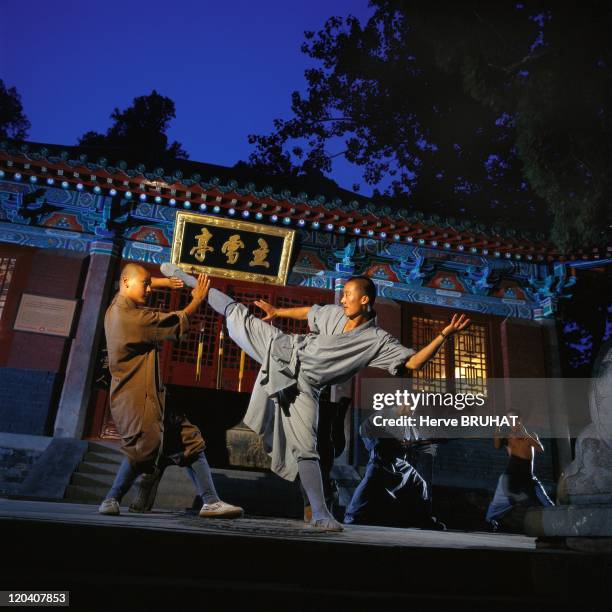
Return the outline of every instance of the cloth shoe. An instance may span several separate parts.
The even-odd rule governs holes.
[[[214,518],[216,517],[229,518],[242,517],[245,511],[240,507],[234,506],[222,501],[209,504],[203,504],[199,514],[200,517]]]
[[[120,507],[118,501],[114,498],[109,498],[104,500],[99,507],[98,512],[104,515],[120,515]]]

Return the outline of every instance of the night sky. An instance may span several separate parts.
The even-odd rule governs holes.
[[[109,116],[114,108],[126,109],[136,96],[147,95],[154,89],[175,101],[177,118],[172,122],[169,137],[182,143],[192,160],[229,166],[246,159],[252,150],[246,139],[249,133],[270,133],[274,118],[290,118],[290,95],[293,90],[305,90],[304,69],[314,63],[300,51],[304,30],[320,30],[328,17],[352,15],[365,20],[372,12],[366,0],[250,1],[176,0],[170,3],[157,0],[107,0],[98,3],[79,0],[0,0],[0,77],[7,87],[15,86],[22,97],[24,111],[32,125],[28,138],[33,141],[72,145],[89,129],[104,133],[111,123]],[[332,177],[348,189],[360,176],[359,171],[337,158]],[[364,196],[372,190],[362,183]]]

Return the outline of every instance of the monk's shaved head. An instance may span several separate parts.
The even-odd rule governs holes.
[[[138,264],[134,263],[127,263],[123,268],[121,274],[121,278],[125,278],[129,279],[137,277],[143,275],[149,275],[148,271],[142,266]]]
[[[129,263],[122,268],[119,286],[119,290],[120,294],[133,300],[136,304],[143,305],[146,303],[146,297],[151,291],[151,277],[149,271],[141,265],[134,263]]]
[[[353,276],[346,281],[345,285],[352,283],[359,287],[361,294],[367,296],[369,299],[370,306],[373,306],[375,302],[377,293],[376,286],[370,278],[362,276]]]

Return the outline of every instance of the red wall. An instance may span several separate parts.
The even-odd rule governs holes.
[[[17,257],[17,268],[9,290],[7,307],[2,318],[0,336],[0,366],[12,368],[60,372],[64,370],[71,339],[32,333],[14,331],[13,326],[22,294],[29,293],[51,297],[72,299],[78,298],[82,284],[81,280],[85,272],[85,260],[82,254],[75,254],[6,245],[2,245],[2,255]],[[76,320],[79,313],[77,306]]]

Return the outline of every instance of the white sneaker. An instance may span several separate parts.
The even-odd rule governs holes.
[[[118,501],[114,498],[109,498],[104,500],[99,507],[98,512],[104,515],[120,515],[120,507]]]
[[[243,516],[244,510],[240,507],[234,506],[223,501],[219,501],[211,504],[204,503],[199,513],[199,517],[207,517],[211,518],[218,517],[231,518]]]

